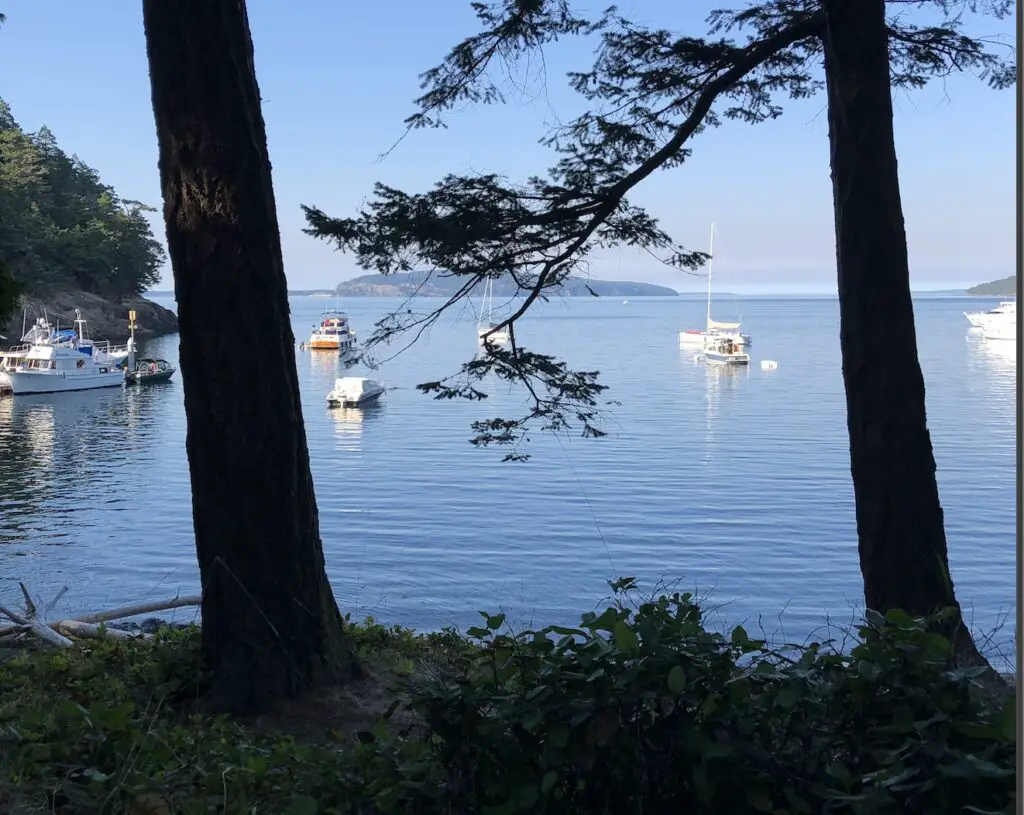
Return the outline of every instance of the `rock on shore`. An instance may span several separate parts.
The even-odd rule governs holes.
[[[143,339],[175,333],[178,329],[177,319],[174,313],[160,305],[141,297],[128,298],[122,301],[111,301],[90,293],[74,291],[54,293],[46,297],[28,296],[22,298],[21,307],[26,310],[29,324],[46,312],[52,322],[59,320],[61,326],[70,328],[76,308],[80,309],[87,322],[87,330],[91,339],[123,342],[129,337],[128,314],[131,309],[137,312],[136,339]],[[5,346],[16,342],[21,335],[23,320],[22,312],[20,308],[6,326],[0,326],[0,334],[6,336]]]

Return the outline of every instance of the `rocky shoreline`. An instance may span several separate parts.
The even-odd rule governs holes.
[[[176,333],[178,326],[176,315],[168,309],[142,297],[133,297],[118,301],[113,301],[82,291],[55,292],[46,297],[23,296],[19,309],[6,325],[0,325],[0,335],[7,336],[4,345],[15,344],[21,335],[24,309],[30,323],[45,313],[49,315],[52,322],[58,320],[62,326],[70,327],[76,308],[81,310],[86,322],[90,338],[120,343],[126,341],[129,335],[128,322],[128,312],[134,309],[137,313],[136,339],[143,340]]]

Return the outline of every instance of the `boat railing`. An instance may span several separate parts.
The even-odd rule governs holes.
[[[110,355],[127,353],[128,349],[127,344],[121,345],[115,345],[107,340],[99,340],[85,339],[78,344],[83,347],[91,347],[101,355],[112,356]]]

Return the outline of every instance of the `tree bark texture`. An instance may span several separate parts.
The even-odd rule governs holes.
[[[867,608],[881,612],[899,608],[915,617],[950,607],[957,609],[951,630],[959,661],[976,662],[981,659],[962,621],[949,570],[943,514],[936,479],[936,466],[926,419],[925,384],[918,359],[906,237],[896,160],[884,0],[824,0],[825,20],[824,38],[841,325],[840,334],[860,558]]]
[[[266,137],[244,0],[143,0],[143,10],[169,254],[173,268],[180,329],[180,362],[184,394],[196,548],[202,581],[202,650],[212,678],[207,700],[215,708],[232,711],[261,711],[312,686],[343,681],[359,671],[326,575],[300,401],[292,330]]]

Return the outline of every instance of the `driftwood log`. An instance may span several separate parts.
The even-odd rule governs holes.
[[[106,623],[144,614],[201,605],[201,596],[177,596],[168,600],[136,604],[51,622],[52,611],[69,589],[65,585],[40,613],[38,604],[33,600],[24,583],[19,583],[25,602],[24,611],[15,611],[0,604],[0,614],[12,623],[0,628],[0,642],[20,640],[27,634],[52,645],[66,648],[74,646],[77,640],[103,638],[129,639],[148,638],[149,634],[107,627]]]

